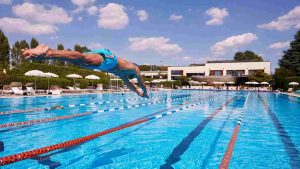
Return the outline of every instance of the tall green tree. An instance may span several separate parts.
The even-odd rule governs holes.
[[[30,42],[30,48],[34,48],[38,46],[39,44],[39,42],[34,38],[32,38]]]
[[[5,68],[6,68],[9,66],[9,62],[10,46],[8,40],[8,39],[2,31],[0,29],[0,67]]]
[[[248,78],[250,81],[263,82],[270,82],[271,80],[271,76],[264,72],[260,71],[259,71],[255,73],[248,77]]]
[[[64,48],[63,44],[58,44],[57,46],[57,50],[64,50]]]
[[[55,60],[54,62],[53,60],[53,64],[58,66],[62,66],[67,65],[64,61],[59,60]],[[63,44],[58,44],[57,46],[57,50],[64,50],[64,48]]]
[[[90,52],[91,50],[85,46],[82,46],[77,44],[75,45],[74,46],[74,50],[82,53],[86,52]]]
[[[284,53],[282,57],[279,61],[279,66],[287,69],[292,71],[293,72],[298,76],[300,76],[300,30],[298,30],[298,31],[294,37],[294,40],[290,43],[290,47],[288,50],[284,51]]]
[[[253,62],[258,61],[256,62],[263,61],[263,58],[260,56],[251,51],[248,50],[244,52],[239,52],[235,53],[234,59],[235,61],[244,62]]]
[[[22,59],[21,58],[21,53],[20,42],[18,41],[16,41],[13,45],[11,49],[11,58],[12,66],[16,66],[20,65]]]

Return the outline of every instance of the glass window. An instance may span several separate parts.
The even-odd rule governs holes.
[[[206,74],[204,73],[187,73],[188,78],[189,77],[194,76],[204,76]]]
[[[254,74],[258,72],[263,72],[265,71],[261,69],[258,69],[254,70],[249,70],[249,76]]]
[[[245,75],[245,70],[227,70],[226,73],[227,76],[240,76]]]
[[[210,70],[210,76],[223,76],[223,70]]]
[[[171,75],[183,75],[183,70],[171,70]]]

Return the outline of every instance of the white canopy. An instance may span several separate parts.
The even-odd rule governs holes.
[[[269,85],[269,83],[267,82],[262,82],[259,84],[264,85]]]
[[[60,77],[58,75],[50,72],[46,72],[45,74],[44,72],[45,77],[51,78],[54,77]]]
[[[223,82],[213,82],[214,85],[223,85],[225,83]]]
[[[84,78],[80,75],[76,74],[70,74],[65,77],[69,78]]]
[[[202,84],[200,82],[192,80],[188,81],[190,84],[194,84],[197,85]]]
[[[41,71],[37,70],[31,70],[27,72],[26,71],[25,76],[42,77],[46,77],[45,73]]]
[[[231,82],[233,81],[229,82],[226,82],[226,84],[235,84],[235,82]]]
[[[101,78],[95,75],[89,75],[84,77],[87,79],[94,80],[99,80]]]
[[[207,82],[199,82],[204,85],[205,84],[207,84]]]
[[[292,86],[299,85],[299,83],[295,82],[290,82],[289,85],[294,85]]]
[[[244,84],[252,84],[256,85],[260,83],[256,82],[247,82]]]

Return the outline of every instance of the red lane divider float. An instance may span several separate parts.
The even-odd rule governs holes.
[[[168,102],[176,100],[182,100],[180,99],[191,98],[189,97],[182,97],[180,98],[170,99],[162,101],[158,101],[145,103],[128,106],[113,108],[100,110],[92,112],[88,112],[76,114],[64,116],[59,116],[55,117],[38,119],[25,121],[21,122],[14,122],[10,123],[0,124],[0,129],[3,128],[14,127],[18,127],[30,125],[49,122],[63,120],[78,117],[84,116],[92,114],[106,112],[110,112],[119,110],[128,109],[135,107],[139,107],[149,105],[161,103]]]
[[[152,120],[160,118],[180,111],[186,109],[199,105],[207,101],[202,101],[197,103],[185,106],[182,106],[181,108],[171,111],[157,115],[141,119],[135,120],[131,122],[123,124],[113,128],[109,129],[90,135],[75,139],[60,143],[49,146],[48,146],[33,150],[7,156],[0,158],[0,165],[2,166],[16,162],[27,159],[35,157],[39,155],[47,153],[55,150],[62,149],[77,145],[92,140],[101,136],[121,130],[139,124]]]
[[[79,107],[91,105],[98,105],[112,103],[121,102],[130,101],[139,100],[137,99],[144,100],[148,98],[138,98],[134,99],[129,99],[111,100],[99,102],[84,103],[76,104],[70,104],[62,107]],[[0,112],[0,115],[8,115],[13,114],[26,113],[30,112],[45,111],[52,110],[52,108],[50,107],[45,107],[43,108],[35,108],[20,110],[14,110],[2,112]],[[188,94],[173,94],[170,96],[183,96]],[[157,97],[152,97],[151,99],[159,98],[163,98],[168,96],[155,96]]]
[[[236,125],[231,138],[224,156],[223,157],[222,161],[219,167],[219,169],[228,169],[230,164],[230,162],[233,152],[234,148],[238,135],[243,118],[244,114],[244,111],[241,112]],[[250,93],[249,92],[244,103],[243,108],[244,109],[245,109],[249,96]]]

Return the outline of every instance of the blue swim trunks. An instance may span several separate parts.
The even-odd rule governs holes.
[[[118,63],[117,56],[116,58],[115,54],[108,49],[100,49],[98,50],[92,50],[91,52],[87,52],[85,53],[96,54],[94,53],[99,54],[103,57],[104,61],[99,65],[97,66],[96,64],[95,66],[91,65],[85,66],[86,68],[91,69],[95,69],[104,71],[108,71],[116,67]]]

